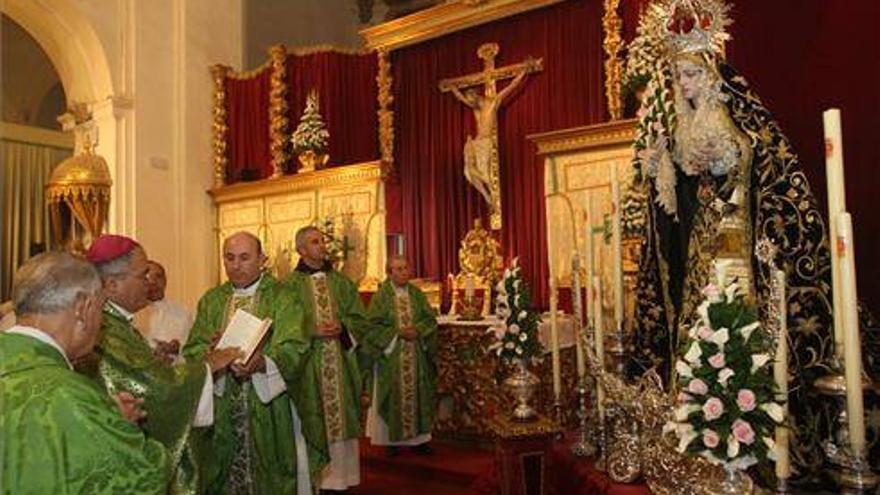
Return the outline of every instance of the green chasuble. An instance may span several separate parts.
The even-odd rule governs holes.
[[[52,346],[30,336],[0,332],[0,456],[2,463],[0,490],[3,494],[49,494],[56,495],[79,494],[165,494],[170,476],[167,453],[161,444],[148,438],[134,425],[124,420],[114,402],[89,379],[71,370],[62,354]]]
[[[296,494],[296,449],[289,395],[285,391],[264,404],[257,395],[251,380],[239,381],[230,372],[214,386],[223,393],[215,398],[213,427],[194,429],[193,441],[203,480],[203,491],[207,493],[225,493]],[[263,274],[254,295],[237,297],[231,284],[225,283],[210,290],[199,301],[197,315],[188,341],[182,351],[187,360],[202,360],[216,332],[222,332],[235,310],[240,308],[261,318],[271,318],[273,322],[263,347],[264,354],[276,364],[283,377],[290,378],[292,364],[299,360],[293,355],[302,345],[302,307],[292,290],[268,274]]]
[[[311,480],[317,485],[322,468],[329,462],[329,444],[358,438],[360,434],[360,398],[362,382],[357,353],[364,350],[362,344],[370,326],[356,287],[346,276],[331,270],[311,274],[303,272],[299,267],[286,280],[297,293],[304,306],[304,340],[296,343],[302,347],[298,351],[297,376],[290,382],[293,398],[302,423],[302,430],[308,446]],[[317,324],[336,320],[344,327],[344,335],[334,339],[323,339],[316,336]],[[353,348],[351,338],[359,345]]]
[[[399,337],[389,354],[382,353],[378,361],[376,396],[379,414],[388,426],[389,441],[396,442],[432,432],[435,411],[434,399],[436,387],[437,322],[424,294],[411,284],[406,284],[406,290],[398,294],[391,281],[386,280],[372,299],[368,313],[370,320],[377,328],[370,337],[374,346],[385,350],[391,343],[401,327],[414,326],[418,331],[418,340],[408,341]]]
[[[194,463],[187,442],[205,380],[208,374],[207,365],[202,362],[169,365],[156,357],[141,333],[108,302],[104,310],[103,334],[92,355],[82,366],[82,372],[92,374],[110,396],[124,390],[144,400],[144,409],[147,414],[143,427],[148,436],[161,442],[169,450],[173,472],[170,493],[193,493],[198,483],[198,467]]]

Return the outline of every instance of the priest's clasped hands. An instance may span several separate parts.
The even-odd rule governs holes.
[[[417,328],[413,326],[407,327],[401,327],[398,332],[399,336],[404,339],[410,341],[416,340],[418,336]]]

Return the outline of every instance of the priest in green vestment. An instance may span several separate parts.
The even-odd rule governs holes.
[[[124,236],[103,235],[94,241],[86,256],[95,265],[101,277],[107,301],[104,307],[104,319],[101,336],[93,353],[82,365],[83,371],[92,375],[111,396],[123,390],[143,399],[146,418],[142,425],[148,436],[161,442],[170,452],[173,477],[170,489],[171,493],[192,493],[199,484],[199,470],[187,441],[192,426],[207,426],[213,422],[213,373],[222,372],[239,354],[239,350],[229,349],[207,353],[205,360],[171,365],[155,354],[144,337],[132,324],[134,313],[148,305],[146,283],[148,267],[146,252],[137,242]]]
[[[308,226],[299,230],[295,235],[296,248],[300,258],[298,264],[287,280],[294,289],[303,303],[305,340],[298,351],[298,379],[293,382],[292,395],[302,423],[302,432],[308,447],[310,483],[323,490],[345,490],[360,483],[358,440],[360,433],[360,398],[362,383],[357,354],[363,351],[363,341],[371,326],[367,318],[355,284],[344,275],[332,269],[326,259],[327,252],[322,233],[316,227]]]
[[[99,336],[104,298],[98,274],[90,264],[67,253],[51,252],[32,257],[15,275],[13,295],[18,323],[0,336],[0,492],[13,494],[165,494],[170,474],[167,451],[159,442],[146,437],[138,427],[125,419],[109,396],[86,377],[73,371],[71,362],[89,353]]]
[[[293,355],[302,345],[302,305],[290,288],[262,270],[266,260],[259,239],[249,233],[239,232],[225,239],[223,250],[223,261],[228,281],[208,291],[199,301],[195,323],[182,354],[188,360],[199,361],[227,326],[233,314],[240,309],[262,319],[269,318],[273,322],[262,346],[247,363],[232,365],[231,370],[215,381],[214,422],[211,427],[194,429],[193,441],[201,469],[203,491],[212,494],[310,494],[307,483],[297,492],[297,451],[301,449],[302,465],[307,468],[305,445],[296,445],[292,409],[285,378],[295,378],[291,364],[299,361]]]
[[[386,446],[389,456],[396,455],[399,447],[408,446],[421,453],[431,452],[429,446],[435,413],[437,330],[436,318],[423,292],[409,282],[410,272],[407,259],[401,255],[389,258],[387,269],[388,277],[370,301],[368,315],[375,328],[370,336],[371,343],[383,350],[374,367],[372,405],[368,415],[367,432],[372,444]]]

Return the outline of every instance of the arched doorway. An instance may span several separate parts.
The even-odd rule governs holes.
[[[125,163],[131,147],[130,100],[122,97],[115,87],[124,83],[124,76],[115,85],[109,61],[103,45],[89,17],[72,0],[55,0],[51,2],[28,0],[6,0],[0,3],[0,10],[28,32],[46,53],[57,71],[70,106],[78,110],[61,116],[65,130],[73,130],[75,134],[75,152],[81,151],[86,138],[94,143],[95,152],[106,158],[113,180],[112,198],[109,223],[110,231],[130,232],[133,222],[129,205],[132,188],[128,184]]]

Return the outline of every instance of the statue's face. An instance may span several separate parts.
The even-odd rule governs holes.
[[[676,63],[675,77],[683,97],[688,100],[692,100],[699,97],[706,78],[706,71],[704,67],[690,60],[681,60]]]
[[[474,89],[468,89],[464,94],[466,98],[470,103],[474,104],[478,104],[480,100],[477,91]]]

